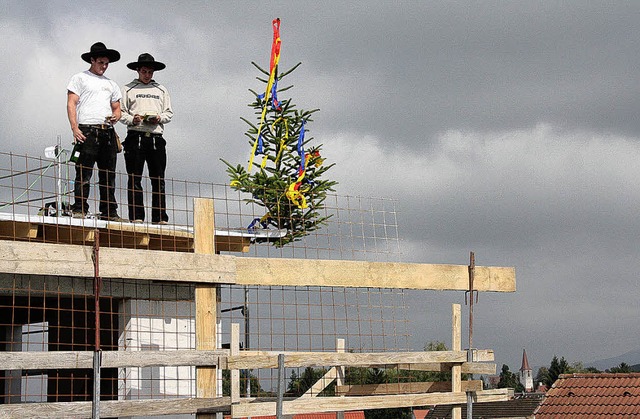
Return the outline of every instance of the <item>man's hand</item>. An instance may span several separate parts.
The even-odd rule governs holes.
[[[160,116],[158,115],[154,115],[156,116],[150,116],[148,119],[148,121],[152,124],[156,124],[156,125],[160,123]]]
[[[76,142],[83,143],[86,139],[86,138],[82,132],[78,127],[71,128],[73,129],[72,130],[75,143]]]
[[[143,117],[139,114],[135,114],[133,118],[133,125],[138,125],[142,123]]]

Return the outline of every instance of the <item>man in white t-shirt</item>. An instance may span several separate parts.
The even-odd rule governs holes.
[[[98,179],[100,200],[99,205],[99,219],[111,221],[124,221],[118,216],[115,194],[115,175],[118,147],[114,125],[121,117],[120,101],[121,91],[116,83],[104,76],[109,64],[120,59],[119,51],[108,49],[100,41],[91,46],[90,51],[81,55],[82,60],[90,64],[89,70],[73,75],[67,87],[67,112],[77,150],[80,152],[75,168],[74,203],[72,207],[73,216],[80,218],[86,216],[89,210],[87,199],[90,192],[90,182],[95,164],[98,168]]]

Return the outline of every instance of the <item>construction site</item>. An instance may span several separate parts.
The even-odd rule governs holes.
[[[265,211],[228,185],[168,179],[166,191],[169,225],[104,221],[96,217],[98,185],[92,185],[91,210],[86,218],[72,218],[66,209],[70,198],[69,173],[74,167],[58,147],[51,158],[0,153],[0,401],[0,418],[168,417],[230,418],[263,417],[292,418],[301,414],[328,412],[343,418],[348,412],[450,405],[454,419],[477,403],[509,400],[511,389],[484,389],[479,376],[497,373],[492,348],[473,348],[473,304],[479,292],[515,292],[515,268],[477,266],[471,252],[468,265],[449,265],[431,261],[410,264],[402,261],[395,200],[329,194],[321,210],[327,224],[290,243],[277,245],[287,231],[252,225]],[[467,305],[451,304],[451,322],[440,326],[450,330],[449,351],[409,348],[409,338],[415,330],[406,296],[447,290],[465,292]],[[126,201],[126,174],[117,173],[116,195],[122,207]]]

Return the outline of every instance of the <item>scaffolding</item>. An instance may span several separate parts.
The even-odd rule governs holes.
[[[513,268],[475,267],[471,289],[468,266],[401,263],[396,204],[393,200],[331,195],[321,210],[330,219],[327,225],[284,247],[274,245],[282,233],[276,229],[249,228],[252,221],[265,215],[260,207],[246,203],[247,197],[222,184],[167,179],[167,203],[170,225],[102,221],[94,217],[73,220],[66,212],[70,201],[69,166],[56,151],[52,160],[0,153],[0,357],[0,384],[3,389],[0,417],[68,417],[196,415],[200,418],[226,411],[237,417],[465,403],[468,391],[477,402],[506,400],[508,391],[483,390],[480,381],[460,382],[460,374],[495,374],[492,350],[460,350],[460,308],[454,304],[452,318],[452,351],[410,352],[409,343],[413,321],[406,297],[406,290],[515,291]],[[437,374],[448,373],[447,383],[425,383],[425,374]],[[115,186],[121,212],[126,208],[126,188]],[[96,198],[90,200],[93,213],[97,207]],[[379,382],[371,386],[372,373]],[[145,178],[145,194],[151,189]]]

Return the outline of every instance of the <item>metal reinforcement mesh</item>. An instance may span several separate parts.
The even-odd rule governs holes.
[[[223,184],[166,179],[167,208],[170,220],[168,225],[156,226],[148,222],[151,208],[147,208],[147,223],[136,224],[126,221],[106,224],[98,219],[97,174],[92,178],[89,216],[78,220],[70,216],[69,206],[73,201],[73,169],[64,156],[48,159],[0,153],[0,240],[10,240],[94,246],[96,228],[100,230],[100,246],[187,252],[193,251],[193,198],[213,198],[215,210],[216,245],[221,253],[244,257],[255,257],[396,262],[401,260],[395,200],[333,195],[328,196],[319,212],[328,219],[326,225],[285,246],[278,246],[258,234],[237,238],[227,232],[250,232],[249,224],[264,216],[264,208],[247,202],[248,197]],[[222,285],[220,289],[220,344],[229,343],[230,323],[239,323],[242,349],[270,351],[336,351],[337,339],[345,339],[345,351],[376,352],[409,350],[409,311],[403,290],[364,288],[248,286]],[[66,277],[62,271],[58,277],[25,276],[7,273],[0,276],[0,348],[5,351],[92,351],[95,344],[95,318],[93,278]],[[100,348],[104,351],[143,351],[195,349],[195,330],[194,285],[102,278],[100,297]],[[4,403],[92,400],[91,370],[8,370],[0,372]],[[103,371],[101,386],[102,399],[134,399],[195,396],[195,367],[117,368]],[[272,394],[276,387],[275,370],[252,370],[241,372],[243,395]],[[116,195],[121,214],[125,219],[127,205],[126,174],[117,173]],[[290,388],[309,371],[288,369]],[[151,186],[148,178],[143,178],[145,204],[151,205]],[[228,379],[222,376],[218,385],[228,393]]]

